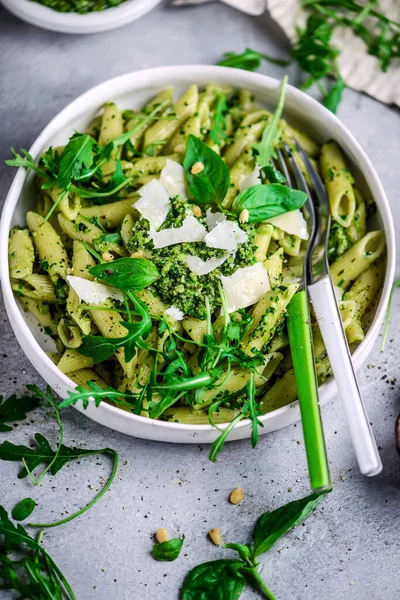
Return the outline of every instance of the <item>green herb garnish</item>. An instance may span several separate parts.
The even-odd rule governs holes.
[[[225,129],[226,131],[226,123],[225,116],[228,111],[227,100],[226,95],[220,92],[217,96],[217,100],[212,119],[212,125],[210,131],[210,136],[214,143],[221,146],[221,142],[226,138]]]
[[[220,156],[194,135],[190,134],[187,141],[185,155],[183,163],[188,184],[194,199],[197,204],[217,204],[220,208],[229,188],[230,182],[230,174],[227,166]],[[204,167],[200,172],[193,174],[192,169],[196,163],[200,163]]]
[[[307,195],[301,191],[292,189],[282,184],[268,184],[264,185],[260,184],[246,189],[237,196],[233,202],[232,209],[235,213],[239,214],[244,209],[249,210],[249,223],[260,222],[287,212],[301,208],[307,200]]]
[[[26,518],[30,516],[35,508],[36,504],[32,498],[26,498],[17,503],[17,504],[12,510],[12,516],[14,520],[19,521],[25,520]]]
[[[261,139],[258,143],[253,146],[253,151],[256,157],[257,162],[261,168],[269,166],[272,158],[276,158],[275,146],[278,130],[279,122],[281,118],[284,106],[286,87],[288,81],[288,77],[286,74],[282,79],[277,106],[273,114],[271,119],[266,126],[263,131]]]
[[[220,66],[236,68],[250,71],[254,71],[259,68],[263,60],[281,66],[288,66],[289,61],[274,58],[251,49],[247,48],[243,53],[239,54],[232,52],[228,52],[224,53],[224,59],[217,63]]]
[[[194,568],[186,577],[180,596],[181,600],[238,600],[247,585],[260,593],[264,597],[270,600],[277,600],[259,574],[259,564],[257,559],[271,548],[275,542],[291,529],[306,519],[314,510],[323,497],[322,495],[312,494],[306,498],[288,503],[274,511],[265,513],[258,519],[253,536],[253,544],[225,544],[224,548],[234,550],[238,555],[238,559],[222,559],[205,563]]]
[[[7,432],[13,429],[9,424],[16,421],[20,421],[26,418],[27,413],[35,409],[41,402],[40,398],[28,396],[18,397],[14,394],[4,400],[2,396],[0,396],[0,432]]]
[[[175,538],[161,543],[157,543],[153,545],[152,554],[153,558],[158,561],[170,562],[174,561],[178,558],[182,548],[184,542],[185,536],[182,536],[182,538]]]

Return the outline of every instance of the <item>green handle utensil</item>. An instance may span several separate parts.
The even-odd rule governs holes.
[[[331,484],[326,452],[324,436],[319,407],[318,392],[318,385],[315,370],[308,298],[306,290],[304,289],[295,294],[288,306],[288,331],[301,415],[305,446],[311,486],[314,491],[326,491],[332,488]]]

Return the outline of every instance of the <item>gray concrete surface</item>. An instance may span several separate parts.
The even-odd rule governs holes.
[[[216,465],[208,462],[206,446],[175,446],[129,438],[97,425],[72,409],[64,416],[66,444],[90,447],[112,446],[120,453],[121,465],[115,484],[102,502],[82,518],[45,534],[46,545],[67,576],[79,600],[176,600],[185,573],[195,565],[230,553],[211,546],[205,535],[211,527],[220,526],[226,541],[247,542],[255,520],[264,511],[307,494],[308,482],[300,424],[263,437],[255,451],[247,441],[228,444]],[[400,338],[400,294],[395,298],[390,340],[385,353],[380,355],[378,342],[359,378],[382,454],[384,473],[372,480],[365,480],[357,471],[339,400],[331,403],[323,411],[334,489],[317,514],[280,541],[266,558],[263,574],[280,600],[353,600],[397,598],[400,592],[399,547],[399,507],[400,461],[394,450],[393,427],[399,408],[398,346]],[[163,4],[146,17],[113,33],[76,37],[42,31],[21,22],[0,8],[0,197],[3,201],[14,173],[2,165],[10,146],[28,147],[48,121],[73,98],[100,81],[127,71],[160,65],[183,63],[214,63],[223,51],[249,47],[284,56],[286,44],[280,34],[273,31],[266,19],[254,20],[219,4],[208,4],[198,8],[173,10]],[[396,225],[400,218],[399,192],[400,114],[364,96],[346,90],[339,116],[368,152],[382,180],[392,204]],[[1,463],[1,501],[8,509],[27,494],[39,502],[39,519],[54,519],[87,503],[110,469],[107,458],[72,464],[54,478],[48,476],[39,488],[33,488],[28,480],[17,481],[17,464]],[[26,383],[42,383],[19,348],[2,309],[0,320],[1,330],[0,393],[22,392]],[[163,524],[172,534],[186,534],[183,554],[175,564],[155,563],[149,554],[154,530]],[[27,443],[36,430],[56,439],[54,424],[38,413],[4,437],[18,443]],[[232,487],[243,485],[247,499],[238,507],[226,502]],[[264,64],[263,72],[282,77],[282,69]],[[295,68],[291,68],[292,81],[299,77]],[[256,598],[256,593],[246,592],[243,598]],[[0,597],[5,599],[12,596],[3,590]]]

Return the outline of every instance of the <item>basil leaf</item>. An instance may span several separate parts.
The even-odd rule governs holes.
[[[284,184],[286,183],[286,179],[284,175],[272,165],[269,165],[265,166],[261,169],[267,179],[268,179],[270,183],[277,183]]]
[[[250,564],[252,561],[252,549],[250,544],[244,545],[245,544],[235,543],[228,543],[222,546],[222,548],[226,549],[230,549],[236,551],[239,555],[242,560]]]
[[[228,167],[218,154],[208,147],[198,138],[190,133],[186,146],[186,151],[183,163],[188,184],[194,199],[199,204],[208,204],[215,203],[220,206],[225,197],[230,185],[230,175]],[[204,164],[204,168],[199,174],[192,174],[191,170],[194,164],[198,162]]]
[[[35,508],[36,504],[33,499],[29,498],[25,498],[18,503],[12,510],[12,515],[13,519],[17,521],[21,521],[25,519],[31,515]]]
[[[260,142],[253,146],[253,150],[256,156],[257,163],[262,167],[264,167],[268,165],[271,159],[276,157],[276,154],[274,146],[278,131],[279,122],[281,118],[284,106],[284,102],[286,89],[286,85],[289,77],[285,75],[282,80],[278,102],[277,106],[273,114],[271,119],[264,129],[262,135]]]
[[[92,336],[88,335],[83,337],[82,345],[79,348],[79,353],[87,357],[91,357],[94,363],[102,362],[110,358],[117,351],[117,346],[113,342],[106,338],[101,336]]]
[[[238,214],[244,209],[249,210],[249,223],[260,222],[279,215],[302,207],[307,199],[307,195],[303,192],[298,190],[294,190],[286,186],[279,184],[260,184],[246,189],[237,196],[233,202],[232,209]]]
[[[291,502],[271,512],[267,512],[260,516],[257,522],[253,536],[254,542],[254,548],[253,555],[255,558],[268,551],[278,539],[284,535],[289,530],[297,525],[308,517],[315,509],[324,495],[315,493],[305,498]]]
[[[246,580],[241,571],[244,565],[240,561],[229,559],[221,559],[201,564],[190,571],[185,580],[181,591],[180,600],[238,600],[246,585]]]
[[[181,551],[184,542],[185,536],[182,536],[182,538],[176,538],[169,540],[165,542],[154,544],[152,551],[152,555],[155,560],[160,561],[170,562],[175,561],[178,557]]]
[[[343,78],[339,75],[336,81],[326,97],[324,101],[324,106],[333,113],[336,114],[338,106],[342,99],[343,92],[346,86]]]
[[[150,260],[138,258],[121,258],[109,263],[105,263],[94,266],[88,271],[93,275],[107,284],[122,290],[142,290],[150,285],[159,278],[160,274],[157,268]]]
[[[68,142],[63,151],[60,158],[59,172],[57,178],[57,184],[60,188],[64,188],[70,184],[72,180],[76,179],[80,174],[83,165],[88,169],[93,165],[93,146],[95,142],[94,138],[86,134],[82,134],[74,137]]]

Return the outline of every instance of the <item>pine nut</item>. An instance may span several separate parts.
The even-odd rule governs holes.
[[[245,495],[244,493],[244,489],[240,487],[237,487],[231,492],[229,500],[231,504],[237,505],[243,501]]]
[[[220,529],[218,528],[214,528],[209,531],[209,536],[213,544],[217,546],[220,546],[222,542],[222,538]]]
[[[248,209],[243,209],[240,214],[239,217],[239,222],[242,223],[247,223],[249,219],[249,213]]]
[[[198,218],[202,216],[202,212],[199,206],[195,205],[193,205],[192,208],[192,212],[194,216]]]
[[[184,144],[179,144],[174,147],[174,152],[179,153],[184,153],[186,148]]]
[[[131,258],[142,258],[143,256],[143,252],[144,251],[140,250],[135,252],[131,255]]]
[[[191,174],[195,175],[198,174],[203,171],[205,167],[204,163],[200,162],[195,162],[191,168]]]
[[[166,529],[162,527],[161,527],[159,528],[158,528],[155,534],[155,537],[158,543],[162,543],[168,541],[169,539],[168,533]]]
[[[104,260],[110,262],[114,260],[114,255],[107,251],[102,254],[103,261]]]

